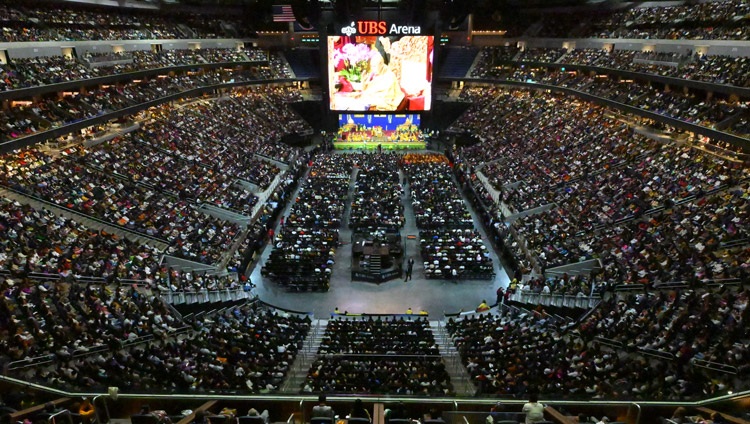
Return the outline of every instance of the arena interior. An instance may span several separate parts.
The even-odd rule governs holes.
[[[746,0],[605,1],[583,0],[0,0],[0,416],[0,424],[578,424],[750,424],[750,3]]]

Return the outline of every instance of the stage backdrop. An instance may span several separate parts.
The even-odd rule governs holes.
[[[385,131],[395,131],[397,127],[408,122],[419,127],[421,118],[419,114],[339,114],[339,129],[352,124],[358,126],[365,126],[368,130],[379,125]]]

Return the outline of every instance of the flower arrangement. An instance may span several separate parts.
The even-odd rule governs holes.
[[[340,49],[335,50],[333,56],[333,61],[335,64],[335,70],[349,82],[362,82],[364,78],[370,70],[370,62],[373,52],[367,44],[351,44],[347,43]]]

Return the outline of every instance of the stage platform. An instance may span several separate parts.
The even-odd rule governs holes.
[[[396,150],[413,149],[417,150],[426,148],[426,142],[422,141],[418,142],[379,142],[375,141],[361,142],[363,141],[357,142],[335,141],[333,143],[334,149],[339,150],[354,150],[358,149],[367,150],[376,150],[380,144],[383,150]]]

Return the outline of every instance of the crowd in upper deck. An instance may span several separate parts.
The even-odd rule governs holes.
[[[745,249],[724,248],[726,244],[747,237],[747,200],[750,188],[746,181],[748,169],[742,163],[704,152],[697,146],[658,141],[636,134],[624,124],[609,117],[605,109],[560,95],[546,94],[523,90],[510,91],[491,88],[480,92],[497,96],[483,110],[470,109],[460,121],[484,141],[462,151],[462,159],[485,175],[499,195],[497,199],[510,214],[541,207],[538,213],[514,219],[509,228],[523,248],[518,251],[542,270],[590,259],[600,259],[609,279],[618,282],[649,282],[735,278],[747,272],[750,253]],[[506,231],[497,214],[493,223],[500,233]]]
[[[288,161],[294,150],[275,141],[291,130],[276,119],[281,109],[289,117],[284,104],[275,104],[273,108],[263,107],[268,101],[265,94],[277,94],[284,89],[262,88],[255,91],[239,91],[227,101],[198,103],[182,108],[163,107],[154,111],[140,129],[104,143],[87,148],[79,146],[65,151],[56,158],[35,148],[5,155],[2,159],[3,170],[2,183],[17,190],[103,220],[113,225],[160,239],[169,243],[166,253],[204,263],[217,263],[240,232],[238,224],[208,215],[198,207],[206,203],[250,217],[257,202],[255,191],[266,190],[279,171],[268,159]]]

